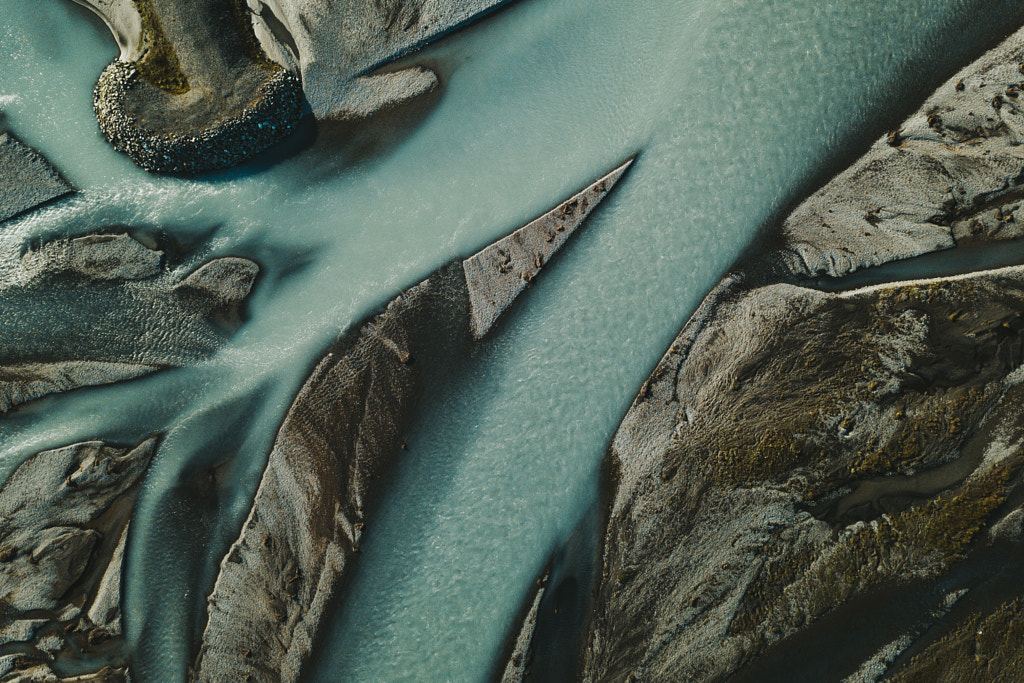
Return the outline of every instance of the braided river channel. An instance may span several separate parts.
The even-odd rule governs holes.
[[[184,179],[150,175],[113,150],[100,136],[91,104],[95,78],[118,50],[101,22],[66,0],[0,0],[0,106],[4,127],[42,152],[80,192],[0,227],[0,269],[30,243],[114,227],[150,232],[180,247],[173,267],[188,268],[216,256],[245,256],[261,266],[243,325],[213,357],[197,365],[43,399],[0,419],[0,478],[31,453],[93,438],[133,444],[156,432],[164,435],[145,482],[128,542],[124,617],[136,682],[183,682],[204,624],[206,601],[220,561],[245,519],[276,432],[298,388],[334,338],[451,258],[464,257],[540,215],[635,153],[633,168],[473,356],[430,385],[399,463],[368,529],[357,570],[340,597],[312,668],[311,681],[483,681],[492,676],[527,592],[551,556],[569,617],[549,628],[551,672],[566,664],[593,560],[602,460],[616,428],[650,370],[706,293],[762,231],[915,108],[940,82],[1024,22],[1024,7],[1014,1],[983,0],[521,0],[404,58],[436,70],[443,85],[437,92],[367,121],[342,124],[306,120],[293,138],[239,169]],[[218,463],[227,468],[224,486],[198,497],[195,477]],[[0,320],[0,335],[21,320]]]

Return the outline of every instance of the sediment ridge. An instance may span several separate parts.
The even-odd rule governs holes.
[[[238,538],[225,555],[209,600],[208,619],[191,680],[210,683],[239,677],[252,681],[298,681],[332,602],[355,562],[380,488],[396,459],[421,386],[424,369],[449,364],[466,355],[471,344],[484,336],[626,172],[631,159],[538,219],[464,261],[454,261],[389,302],[384,310],[341,337],[323,357],[297,395],[278,433],[248,517]]]
[[[126,539],[139,487],[158,443],[152,437],[132,447],[121,447],[94,440],[34,454],[22,462],[0,489],[0,646],[0,679],[6,683],[45,681],[56,683],[126,682],[128,654],[122,631],[120,586]]]
[[[176,274],[164,269],[162,251],[147,247],[128,234],[110,232],[58,239],[26,251],[0,282],[0,311],[6,327],[0,346],[0,414],[44,395],[135,378],[164,368],[193,364],[207,358],[226,341],[237,324],[238,311],[249,292],[260,269],[253,261],[235,257],[212,259],[189,274]]]
[[[9,132],[1,132],[0,137],[0,222],[8,220],[55,200],[73,193],[74,189],[40,153],[24,144]]]
[[[74,0],[96,12],[109,27],[122,52],[102,73],[94,90],[94,106],[101,132],[113,146],[149,172],[189,175],[238,165],[288,137],[306,112],[320,119],[358,119],[403,103],[435,89],[439,78],[429,69],[418,65],[384,71],[378,68],[503,5],[508,0],[394,0],[343,5],[325,0],[217,0]]]

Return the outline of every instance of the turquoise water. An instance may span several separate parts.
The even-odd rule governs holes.
[[[284,149],[244,169],[194,180],[151,178],[100,141],[91,109],[91,85],[116,51],[105,30],[78,9],[57,0],[4,0],[0,20],[0,106],[9,129],[48,155],[82,193],[0,229],[0,264],[29,240],[120,225],[161,232],[192,250],[182,270],[213,256],[242,255],[258,260],[263,270],[249,305],[250,318],[228,345],[203,365],[45,399],[0,421],[0,469],[7,473],[28,453],[84,439],[138,440],[156,431],[165,435],[139,503],[129,549],[126,595],[127,626],[137,681],[181,680],[198,634],[217,563],[242,523],[281,417],[312,365],[336,334],[449,259],[469,253],[540,214],[635,151],[642,153],[629,175],[475,356],[451,369],[454,379],[432,384],[396,476],[369,530],[356,575],[322,645],[313,681],[472,681],[485,679],[527,587],[552,550],[566,539],[596,496],[598,467],[611,436],[643,379],[700,299],[766,223],[861,150],[955,69],[1024,20],[1024,9],[1011,2],[928,0],[765,1],[761,0],[525,0],[419,53],[441,75],[445,90],[390,116],[354,126],[310,126]],[[225,465],[216,486],[204,472]]]

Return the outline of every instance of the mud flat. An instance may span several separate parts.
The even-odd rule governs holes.
[[[778,248],[742,262],[713,290],[644,384],[614,438],[608,457],[609,504],[600,563],[600,584],[582,643],[583,681],[692,680],[696,681],[937,680],[979,681],[1024,676],[1011,627],[1022,596],[1002,575],[1018,571],[1022,546],[1024,423],[1020,409],[1024,359],[1024,265],[978,270],[940,277],[844,287],[842,278],[855,271],[926,253],[1019,238],[1024,161],[1020,145],[1024,119],[1017,103],[1024,81],[1024,32],[1020,32],[945,83],[905,124],[877,141],[864,157],[798,206],[774,234]]]

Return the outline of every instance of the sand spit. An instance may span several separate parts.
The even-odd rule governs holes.
[[[34,208],[74,192],[74,189],[42,155],[25,145],[9,133],[0,133],[0,222],[6,221]]]
[[[504,290],[508,264],[478,255],[464,262],[454,261],[389,302],[386,309],[349,334],[343,335],[320,361],[294,401],[280,429],[252,507],[240,535],[221,563],[221,570],[209,600],[209,617],[192,680],[208,682],[241,678],[253,681],[298,681],[331,604],[358,555],[359,546],[372,520],[372,507],[383,481],[402,450],[401,443],[426,371],[446,366],[465,355],[475,340],[474,330],[486,330],[513,301],[501,299],[501,308],[483,324],[473,314],[470,301],[499,297]],[[590,210],[571,198],[547,214],[560,217],[571,233]],[[605,197],[629,162],[584,191],[594,204]],[[549,259],[553,243],[539,241],[520,274],[536,275],[535,258]],[[474,282],[468,282],[465,264],[477,258]],[[542,222],[556,231],[556,223]]]

